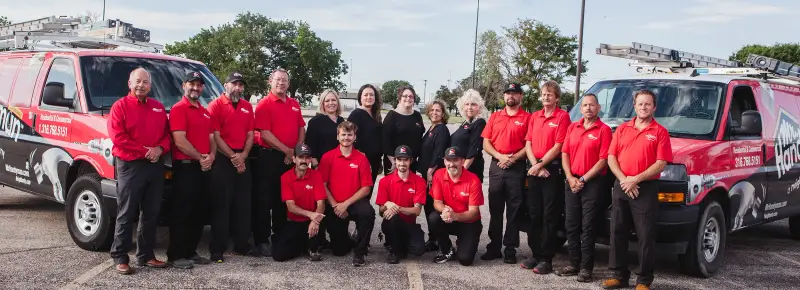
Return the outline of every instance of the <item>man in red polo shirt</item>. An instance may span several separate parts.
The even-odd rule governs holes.
[[[608,158],[609,167],[617,179],[612,190],[611,237],[609,268],[613,273],[611,278],[604,281],[602,286],[607,289],[614,289],[628,286],[630,273],[627,258],[630,223],[634,224],[636,235],[639,242],[639,267],[637,271],[637,289],[648,289],[654,278],[656,224],[658,216],[658,177],[668,162],[672,162],[673,157],[669,134],[666,128],[656,122],[653,115],[656,109],[656,95],[648,90],[639,90],[634,95],[634,108],[637,116],[632,120],[618,126],[609,147]]]
[[[141,222],[137,239],[137,261],[140,266],[163,268],[167,264],[156,259],[154,253],[155,237],[161,205],[164,183],[164,174],[165,168],[161,158],[170,150],[169,126],[165,108],[160,102],[147,96],[151,89],[151,76],[144,68],[137,68],[131,72],[128,82],[130,93],[113,104],[107,124],[109,136],[113,143],[112,153],[115,158],[115,167],[117,178],[116,194],[117,210],[114,239],[110,253],[118,273],[125,275],[134,273],[130,265],[128,253],[132,246],[132,236],[134,223],[138,218]],[[141,209],[141,218],[138,217]]]
[[[432,261],[436,263],[444,263],[455,257],[464,266],[472,265],[476,254],[482,230],[482,225],[479,207],[484,203],[482,184],[476,175],[464,169],[463,165],[464,159],[464,153],[459,147],[451,147],[445,150],[445,168],[440,169],[435,172],[432,183],[432,191],[435,211],[430,214],[428,221],[437,239],[441,251]],[[449,235],[457,235],[457,250],[453,248]]]
[[[564,170],[568,185],[565,191],[566,215],[566,227],[568,239],[570,264],[564,268],[556,271],[556,275],[563,276],[578,275],[577,282],[591,282],[594,265],[595,229],[597,219],[602,211],[601,207],[603,188],[606,184],[605,179],[608,150],[612,137],[611,129],[598,118],[597,113],[602,109],[595,94],[586,94],[582,99],[580,109],[584,117],[569,126],[562,148],[562,166]]]
[[[298,144],[304,143],[305,135],[305,124],[299,103],[286,93],[290,85],[288,73],[282,69],[277,69],[270,74],[270,93],[259,102],[255,110],[255,138],[257,145],[251,153],[256,159],[253,174],[253,190],[252,198],[253,220],[252,229],[254,242],[260,254],[266,257],[272,256],[270,240],[270,234],[280,232],[281,228],[286,222],[286,205],[281,202],[280,189],[280,176],[292,167],[293,148]]]
[[[312,160],[312,153],[309,146],[305,144],[299,144],[294,151],[294,170],[287,171],[281,177],[281,192],[282,200],[286,203],[288,211],[288,222],[275,237],[274,251],[272,256],[275,261],[285,261],[293,259],[307,252],[311,261],[320,261],[322,258],[319,252],[321,237],[325,234],[320,232],[320,224],[325,216],[324,214],[326,194],[324,184],[320,173],[310,168]]]
[[[532,257],[522,262],[521,266],[538,274],[548,274],[552,272],[552,260],[559,245],[555,244],[557,231],[562,213],[564,209],[564,176],[561,165],[561,149],[568,128],[571,123],[568,113],[557,106],[560,99],[560,87],[558,83],[553,81],[547,81],[542,85],[540,100],[544,108],[531,114],[528,131],[525,137],[527,156],[531,164],[528,174],[528,190],[526,201],[531,221],[529,235],[528,244],[532,252]]]
[[[254,140],[254,112],[251,104],[242,98],[245,82],[241,73],[233,72],[227,78],[224,85],[226,91],[221,96],[210,103],[208,108],[215,129],[214,138],[217,146],[216,159],[212,172],[213,190],[212,196],[211,241],[209,247],[210,257],[212,261],[219,263],[224,262],[223,254],[227,250],[229,236],[233,241],[234,253],[241,255],[253,254],[249,241],[251,230],[251,197],[252,179],[248,156]]]
[[[400,259],[404,259],[408,254],[419,256],[425,253],[425,247],[424,234],[419,224],[416,223],[416,217],[420,215],[421,209],[424,205],[426,200],[426,180],[410,171],[412,153],[411,148],[405,145],[401,145],[396,148],[394,156],[396,161],[396,171],[380,180],[375,204],[380,205],[379,212],[383,219],[381,226],[382,232],[386,235],[389,251],[386,259],[389,264],[398,264]]]
[[[375,211],[368,198],[373,186],[370,163],[363,153],[353,148],[353,143],[356,137],[356,125],[349,121],[343,121],[337,128],[337,138],[340,145],[336,148],[324,154],[319,162],[319,168],[325,183],[329,205],[326,209],[327,222],[325,226],[330,237],[330,247],[334,256],[342,256],[354,248],[353,265],[357,267],[364,265],[367,252],[374,225]],[[350,221],[356,222],[357,237],[354,245],[348,231],[348,225]]]
[[[519,230],[513,222],[522,204],[525,173],[525,143],[524,139],[528,126],[528,121],[530,114],[521,108],[521,101],[523,92],[521,84],[516,83],[510,83],[504,92],[505,108],[491,115],[482,133],[484,150],[492,157],[489,170],[489,187],[488,192],[490,219],[488,234],[491,242],[486,246],[487,252],[481,256],[481,260],[493,260],[501,257],[501,241],[505,248],[505,263],[516,263],[516,249],[519,245]],[[505,240],[503,236],[503,212],[505,207],[506,213],[506,219]]]
[[[169,246],[167,252],[168,260],[175,268],[190,269],[195,264],[209,264],[210,260],[200,256],[196,251],[203,230],[205,217],[208,211],[211,183],[210,169],[215,159],[216,146],[214,140],[214,129],[212,125],[211,116],[199,101],[203,91],[205,82],[201,73],[193,71],[187,74],[183,83],[184,95],[181,100],[171,108],[169,121],[175,148],[173,152],[174,190],[171,200],[171,213],[169,229]]]

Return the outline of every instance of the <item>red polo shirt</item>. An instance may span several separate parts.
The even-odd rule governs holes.
[[[508,114],[505,108],[503,110],[493,113],[488,121],[486,126],[482,132],[481,137],[489,139],[491,143],[497,151],[502,154],[512,154],[517,152],[524,148],[525,144],[525,136],[528,126],[529,113],[521,109],[513,116]]]
[[[608,149],[612,139],[611,129],[598,118],[587,130],[584,126],[584,120],[582,117],[580,120],[570,125],[567,131],[567,136],[564,140],[561,152],[568,154],[569,158],[571,173],[577,177],[585,175],[600,159],[607,159],[608,153]],[[601,174],[606,174],[606,169],[601,170]]]
[[[211,119],[214,126],[219,132],[222,139],[232,150],[243,150],[247,138],[247,133],[254,131],[254,112],[251,104],[247,101],[242,99],[234,106],[226,94],[222,94],[221,96],[210,103],[208,110],[212,118]]]
[[[479,206],[484,204],[484,199],[482,189],[482,184],[476,175],[466,170],[463,170],[461,176],[457,182],[453,182],[445,168],[436,171],[433,177],[432,186],[432,195],[434,200],[442,200],[444,204],[451,207],[455,213],[462,213],[467,211],[470,206]],[[464,223],[471,223],[481,219],[480,212],[476,218]]]
[[[111,108],[107,126],[108,134],[114,145],[112,151],[113,155],[125,161],[144,159],[147,152],[145,147],[156,147],[161,146],[164,150],[163,155],[169,153],[171,140],[169,134],[169,125],[164,105],[155,99],[147,98],[141,103],[135,95],[131,93],[116,101]]]
[[[303,177],[298,178],[293,167],[293,169],[285,172],[281,177],[281,195],[283,202],[291,200],[299,207],[308,211],[316,211],[317,207],[317,201],[326,200],[326,194],[323,182],[319,172],[310,168],[308,169]],[[299,222],[310,221],[308,217],[300,215],[287,211],[287,216],[289,220]]]
[[[627,176],[634,176],[643,172],[658,160],[663,160],[667,162],[672,162],[673,157],[670,138],[667,130],[653,119],[647,127],[640,131],[635,126],[636,117],[634,119],[617,127],[610,145],[608,154],[615,156],[619,164],[621,171]],[[660,174],[657,174],[650,179],[658,179]]]
[[[546,153],[558,143],[563,143],[566,136],[566,133],[571,121],[568,113],[560,108],[556,107],[553,113],[546,118],[544,109],[538,111],[531,114],[529,125],[525,140],[531,141],[531,149],[536,159],[542,159]]]
[[[413,207],[415,203],[425,204],[426,198],[425,194],[427,185],[425,180],[411,171],[406,181],[401,179],[397,171],[383,178],[379,183],[378,192],[376,198],[376,205],[383,206],[387,201],[391,201],[401,207]],[[407,215],[400,213],[400,218],[409,223],[416,223],[416,216]]]
[[[210,154],[210,134],[212,134],[215,128],[212,125],[211,117],[208,111],[198,103],[197,105],[192,105],[189,101],[185,96],[171,108],[169,121],[172,132],[178,131],[182,131],[186,132],[186,138],[200,154]],[[173,150],[173,159],[178,160],[188,160],[193,158],[183,153],[176,145],[176,150]]]
[[[323,155],[319,164],[319,169],[322,174],[323,183],[325,181],[333,197],[338,202],[343,202],[351,197],[361,188],[367,186],[373,186],[373,182],[371,176],[371,169],[370,164],[366,156],[354,148],[349,156],[343,156],[339,147],[338,147]]]
[[[270,92],[266,97],[259,102],[255,110],[255,120],[256,140],[258,145],[267,148],[272,148],[261,139],[260,134],[260,130],[269,130],[281,143],[290,148],[294,148],[297,144],[299,137],[299,129],[306,126],[306,124],[302,116],[301,108],[298,102],[294,99],[287,96],[285,101]]]

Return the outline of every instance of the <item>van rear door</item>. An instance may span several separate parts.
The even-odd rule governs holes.
[[[0,67],[0,102],[2,102],[2,108],[0,108],[0,158],[2,158],[2,165],[0,178],[3,183],[13,187],[25,190],[29,190],[31,182],[31,176],[32,169],[28,161],[29,152],[29,142],[20,139],[25,130],[27,126],[24,120],[24,115],[20,108],[14,106],[9,103],[11,99],[11,93],[15,89],[14,84],[18,77],[17,73],[19,69],[30,57],[26,58],[21,54],[8,54]]]

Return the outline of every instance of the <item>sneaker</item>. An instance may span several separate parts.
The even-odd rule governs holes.
[[[591,271],[585,269],[581,269],[576,280],[576,281],[585,283],[587,282],[591,282],[592,280],[592,276],[593,276]]]
[[[440,250],[439,249],[439,247],[437,243],[433,240],[429,238],[425,245],[426,252],[431,252]]]
[[[626,288],[630,285],[627,279],[614,278],[610,278],[603,281],[602,286],[605,289],[613,289]]]
[[[649,290],[650,288],[650,286],[646,284],[641,284],[641,283],[636,285],[635,290]]]
[[[315,252],[309,251],[309,259],[312,261],[321,261],[322,259],[322,257],[320,253],[319,252]]]
[[[180,259],[175,261],[171,261],[170,263],[174,268],[183,269],[191,269],[194,267],[194,263],[191,260],[187,259]]]
[[[433,260],[434,263],[438,263],[439,264],[444,263],[450,260],[451,260],[455,253],[455,248],[451,248],[449,252],[447,253],[442,253],[440,252]]]
[[[261,254],[257,247],[253,247],[248,250],[244,251],[241,251],[235,250],[231,253],[234,255],[239,256],[260,257],[262,255]]]
[[[543,275],[548,274],[552,272],[552,264],[549,262],[540,262],[533,270],[534,273]]]
[[[516,252],[515,250],[507,248],[504,252],[504,260],[503,260],[505,264],[515,264],[517,263]]]
[[[267,257],[271,257],[272,255],[272,253],[271,244],[267,243],[260,243],[262,244],[258,244],[257,249],[260,255],[260,256]]]
[[[503,257],[501,253],[498,251],[488,251],[479,257],[481,258],[479,259],[486,261],[498,259]]]
[[[388,264],[397,264],[399,263],[399,259],[398,256],[393,253],[389,253],[386,258]]]
[[[210,260],[215,263],[224,263],[224,261],[223,254],[211,254],[210,256]]]
[[[533,269],[539,263],[537,259],[532,257],[531,258],[525,259],[519,266],[525,269]]]
[[[365,265],[365,259],[363,255],[359,255],[357,254],[353,256],[353,266],[358,267]]]
[[[195,255],[190,258],[189,259],[193,261],[194,264],[205,265],[212,263],[210,262],[212,261],[208,259],[199,255]]]
[[[559,269],[555,271],[555,274],[559,276],[573,276],[577,275],[579,272],[579,268],[574,266],[570,265],[563,268]]]

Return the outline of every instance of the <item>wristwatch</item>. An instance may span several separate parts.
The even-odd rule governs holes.
[[[579,179],[580,182],[585,183],[585,180],[583,176],[582,175]]]

